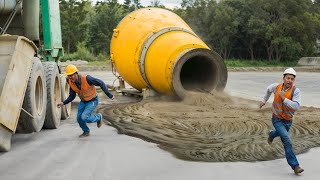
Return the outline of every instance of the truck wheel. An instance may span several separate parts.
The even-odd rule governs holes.
[[[21,111],[19,119],[17,128],[17,132],[28,133],[36,132],[40,131],[44,123],[46,111],[47,98],[46,83],[44,75],[44,70],[41,62],[39,58],[34,58],[31,72],[29,78],[27,87],[23,103],[23,109],[29,113],[34,117],[32,117],[23,111]]]
[[[0,152],[6,152],[10,150],[11,146],[11,138],[13,133],[8,129],[0,124]]]
[[[44,62],[43,64],[44,66],[46,79],[47,89],[47,110],[43,127],[49,129],[54,129],[58,128],[60,124],[61,114],[61,109],[57,107],[57,103],[61,102],[61,87],[59,75],[59,71],[56,63],[54,62]]]
[[[69,85],[66,80],[66,76],[64,75],[60,75],[61,85],[61,97],[62,97],[61,101],[64,101],[69,95],[70,86]],[[62,106],[61,111],[61,119],[64,120],[68,118],[70,116],[71,112],[71,103],[68,104],[64,106]]]

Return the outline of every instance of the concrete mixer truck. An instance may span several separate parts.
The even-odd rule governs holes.
[[[41,0],[41,5],[43,33],[43,44],[39,39],[39,0],[25,0],[22,4],[22,0],[0,0],[0,22],[1,26],[0,47],[0,151],[9,151],[11,136],[16,132],[36,132],[44,128],[58,128],[61,117],[65,118],[70,110],[65,109],[61,111],[55,105],[67,96],[69,88],[65,80],[60,73],[56,61],[63,53],[61,42],[61,34],[59,8],[58,0]],[[111,60],[117,71],[126,82],[140,92],[146,89],[157,93],[184,98],[189,91],[209,92],[213,90],[224,90],[227,80],[227,70],[222,58],[205,44],[180,17],[168,10],[157,8],[142,8],[127,15],[114,30],[110,48],[110,54]]]
[[[151,93],[144,94],[164,94],[180,98],[184,98],[188,91],[192,91],[209,92],[213,90],[223,90],[227,82],[227,69],[223,60],[219,55],[208,47],[192,30],[179,16],[168,10],[157,8],[143,8],[126,15],[114,30],[113,36],[111,42],[110,54],[111,60],[120,76],[130,85],[141,92],[144,90],[152,90]]]
[[[63,110],[57,108],[56,104],[62,100],[68,94],[69,88],[64,77],[60,73],[59,68],[56,63],[59,57],[63,56],[61,33],[59,5],[59,0],[18,0],[0,0],[0,151],[10,151],[12,134],[17,132],[28,133],[40,131],[43,128],[53,129],[58,128],[61,118],[67,118],[71,107],[64,108]],[[40,39],[39,31],[40,21],[40,16],[42,20],[43,39]]]

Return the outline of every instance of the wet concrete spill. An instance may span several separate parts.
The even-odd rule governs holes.
[[[110,110],[110,105],[101,107],[99,111],[103,112],[105,116],[113,127],[117,128],[119,132],[155,143],[161,148],[170,152],[176,157],[184,160],[214,162],[226,162],[245,161],[249,162],[271,160],[284,157],[284,151],[281,143],[280,138],[276,138],[271,146],[267,144],[267,134],[272,127],[271,118],[271,105],[269,104],[262,109],[258,108],[259,102],[230,96],[215,92],[211,94],[192,93],[183,101],[178,101],[162,98],[151,99],[129,104],[121,104],[115,105]],[[320,109],[311,107],[302,107],[296,114],[291,130],[290,130],[293,143],[294,151],[298,154],[308,151],[310,148],[320,146]]]

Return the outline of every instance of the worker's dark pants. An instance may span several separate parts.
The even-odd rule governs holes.
[[[80,101],[78,108],[77,119],[78,122],[84,133],[85,132],[90,132],[90,130],[88,126],[87,127],[87,123],[94,123],[100,120],[101,118],[99,114],[92,114],[92,113],[97,106],[98,104],[98,99],[97,97],[92,100],[87,102],[83,101]]]
[[[292,143],[290,137],[289,131],[292,124],[292,120],[286,120],[278,119],[277,117],[273,116],[272,117],[272,122],[275,129],[276,130],[272,130],[269,134],[269,136],[271,139],[272,140],[276,137],[280,136],[282,143],[284,147],[285,153],[286,158],[288,163],[291,167],[293,169],[298,166],[299,166],[299,164],[295,155],[292,148]]]

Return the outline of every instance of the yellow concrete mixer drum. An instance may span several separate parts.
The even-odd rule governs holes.
[[[211,50],[192,30],[179,16],[168,10],[157,8],[144,8],[135,11],[127,15],[118,25],[114,32],[111,43],[111,60],[114,64],[117,71],[128,84],[140,91],[144,88],[150,88],[161,94],[173,95],[181,98],[185,97],[187,91],[194,91],[209,92],[215,89],[220,91],[224,89],[227,81],[227,70],[222,58],[215,52]]]

